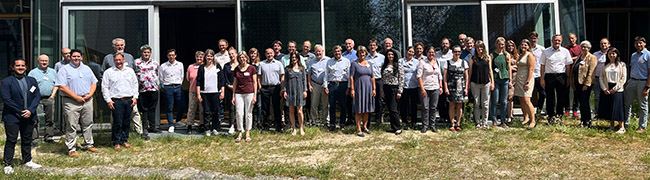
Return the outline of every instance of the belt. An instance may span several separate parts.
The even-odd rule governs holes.
[[[334,84],[338,85],[341,84],[345,84],[343,83],[347,84],[347,81],[329,81],[328,84]]]
[[[640,81],[646,81],[646,79],[641,79],[631,78],[631,80]]]
[[[120,98],[110,98],[115,101],[118,100],[128,100],[133,98],[131,97],[124,97]]]
[[[310,82],[320,85],[324,84],[323,83],[319,83],[313,80]]]
[[[564,73],[545,73],[545,75],[562,75],[566,73]]]
[[[51,97],[49,96],[41,96],[41,99],[49,99]]]
[[[163,85],[166,86],[170,86],[173,87],[182,85],[180,84],[171,84],[169,85]]]
[[[280,85],[262,85],[262,88],[270,88],[275,87]]]

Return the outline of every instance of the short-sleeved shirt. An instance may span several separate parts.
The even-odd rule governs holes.
[[[573,62],[573,61],[570,54],[568,50],[562,47],[557,48],[559,49],[555,49],[552,47],[550,47],[545,50],[544,51],[540,60],[540,64],[545,66],[545,74],[554,73],[566,73],[566,66],[574,63]]]
[[[576,44],[575,46],[571,46],[570,44],[564,47],[569,51],[569,52],[572,58],[573,57],[580,56],[581,54],[581,49],[580,45]]]
[[[187,70],[187,74],[186,78],[190,83],[190,87],[196,87],[196,78],[200,65],[190,65]],[[196,93],[196,88],[189,88],[191,93]]]
[[[373,74],[374,78],[377,80],[382,78],[381,69],[384,63],[385,57],[384,55],[377,53],[375,53],[375,56],[373,56],[369,53],[366,59],[367,61],[371,62],[372,66]]]
[[[531,49],[532,54],[535,56],[536,61],[533,74],[535,78],[541,77],[541,72],[540,74],[541,69],[541,65],[540,63],[542,55],[545,49],[546,48],[542,45],[538,44],[537,43],[535,47]]]
[[[602,66],[606,63],[607,59],[607,52],[598,51],[592,54],[597,57],[597,65],[595,73],[594,73],[596,77],[599,77],[602,69]]]
[[[108,54],[103,58],[102,69],[105,70],[106,70],[114,66],[114,54]],[[123,65],[126,67],[132,68],[133,70],[134,66],[134,58],[131,54],[124,52],[121,53],[124,55],[124,59],[125,61]]]
[[[91,85],[97,83],[97,80],[92,71],[88,66],[80,62],[79,67],[75,66],[73,63],[69,63],[69,64],[61,68],[57,74],[55,86],[65,86],[69,88],[75,95],[83,96],[90,93],[90,89]]]
[[[321,85],[324,83],[325,75],[325,70],[327,67],[327,61],[331,58],[324,56],[321,60],[315,59],[313,59],[309,64],[311,65],[307,68],[307,72],[311,77],[311,81]]]
[[[246,94],[253,93],[255,92],[254,85],[253,76],[258,73],[257,72],[256,68],[251,65],[249,65],[246,70],[242,72],[239,67],[236,68],[233,73],[235,78],[237,82],[237,87],[235,87],[235,93],[240,94]]]
[[[358,59],[357,54],[356,56],[357,52],[357,51],[353,49],[352,51],[345,51],[342,53],[342,57],[344,57],[351,61],[354,61]]]
[[[640,79],[644,80],[648,78],[648,68],[650,68],[650,53],[647,49],[643,49],[640,53],[636,52],[632,54],[630,61],[631,68],[630,71],[630,77],[636,79]]]
[[[64,66],[70,63],[68,62],[70,61],[67,61],[63,59],[55,64],[55,68],[54,68],[57,72]]]
[[[51,96],[53,88],[54,88],[57,74],[53,68],[51,68],[47,67],[45,71],[44,70],[39,68],[35,68],[29,72],[28,76],[35,78],[38,84],[38,86],[41,96]]]
[[[404,57],[399,60],[399,64],[403,66],[404,70],[405,84],[404,88],[408,89],[415,88],[419,87],[419,83],[417,79],[417,68],[419,64],[420,61],[419,61],[414,58],[409,62],[408,63]]]
[[[158,91],[159,85],[159,78],[158,69],[159,65],[158,61],[152,58],[145,62],[140,58],[135,60],[136,69],[134,70],[138,79],[139,85],[139,92],[152,91]]]
[[[260,61],[259,69],[256,73],[262,76],[257,78],[261,78],[261,85],[265,86],[268,85],[280,85],[281,81],[280,76],[285,74],[284,73],[284,67],[280,61],[274,60],[273,60],[269,62],[269,60],[265,60],[261,62]]]
[[[442,77],[442,73],[440,65],[441,64],[437,61],[431,65],[431,62],[427,59],[420,61],[417,71],[417,76],[418,78],[422,78],[423,86],[425,90],[433,90],[440,89],[441,85],[440,82],[443,78]]]
[[[330,81],[331,82],[347,82],[349,79],[349,71],[351,63],[347,58],[341,56],[340,60],[335,58],[330,58],[327,62],[325,70],[325,80],[323,84],[324,87],[328,87]]]

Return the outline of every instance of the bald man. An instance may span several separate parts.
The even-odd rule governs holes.
[[[54,134],[54,123],[53,119],[54,115],[54,100],[58,87],[55,86],[56,73],[55,69],[49,67],[49,62],[50,60],[48,56],[42,53],[38,58],[38,67],[33,69],[29,72],[28,76],[35,78],[37,82],[40,93],[40,101],[39,106],[43,106],[43,112],[38,113],[44,113],[45,127],[44,141],[50,143],[54,143],[52,137]],[[38,117],[35,123],[33,133],[33,147],[38,146],[38,136],[39,138],[38,129],[39,119]],[[69,52],[69,48],[67,51]]]
[[[63,48],[61,51],[62,60],[56,63],[54,69],[58,72],[60,68],[61,68],[69,63],[71,58],[70,54],[71,50],[70,48]]]

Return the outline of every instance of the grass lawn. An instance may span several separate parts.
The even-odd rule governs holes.
[[[117,167],[126,170],[132,168],[155,169],[192,169],[222,173],[239,177],[273,177],[296,178],[305,176],[322,179],[646,179],[650,178],[650,145],[648,132],[640,134],[634,132],[634,127],[630,127],[627,133],[622,135],[606,130],[609,123],[597,120],[593,129],[577,128],[578,120],[569,119],[561,126],[548,126],[543,119],[535,129],[528,131],[515,120],[509,129],[495,128],[487,130],[476,130],[466,123],[462,132],[451,132],[440,126],[440,132],[422,134],[418,131],[410,130],[398,136],[386,132],[388,125],[375,126],[371,129],[373,133],[363,138],[355,136],[351,127],[344,132],[329,132],[320,128],[307,128],[307,134],[302,137],[285,134],[253,132],[251,142],[234,143],[234,137],[228,136],[179,139],[171,136],[144,141],[135,135],[129,140],[135,147],[118,152],[112,150],[109,135],[95,135],[95,141],[100,148],[100,153],[81,152],[78,158],[67,157],[65,143],[49,144],[42,143],[33,155],[34,161],[50,168],[61,169],[70,168]],[[118,175],[110,177],[100,174],[75,174],[49,173],[42,170],[28,171],[18,165],[17,174],[0,178],[19,179],[128,179],[136,178],[153,179],[180,178],[156,174],[145,176]],[[22,162],[18,150],[15,163]]]

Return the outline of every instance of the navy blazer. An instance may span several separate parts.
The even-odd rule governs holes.
[[[40,101],[40,91],[36,79],[32,77],[28,76],[24,76],[27,83],[27,97],[23,97],[20,86],[16,77],[14,75],[4,78],[0,84],[0,93],[4,102],[4,105],[2,115],[2,122],[13,122],[15,123],[26,120],[30,120],[35,123],[37,119],[37,114],[36,110],[38,105]],[[27,98],[27,108],[31,113],[31,117],[25,119],[21,117],[22,111],[26,109],[24,109],[24,98]]]

